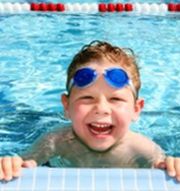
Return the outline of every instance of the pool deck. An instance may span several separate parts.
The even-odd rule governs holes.
[[[75,168],[55,168],[40,167],[32,169],[23,169],[22,176],[9,182],[5,182],[1,181],[0,186],[0,191],[180,191],[180,184],[175,179],[168,177],[166,173],[162,170],[154,169],[121,169],[113,168],[109,169]]]

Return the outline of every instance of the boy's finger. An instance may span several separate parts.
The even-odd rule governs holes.
[[[2,160],[2,168],[4,175],[3,179],[8,181],[12,179],[12,162],[10,157],[4,157]]]
[[[4,174],[2,168],[2,158],[0,158],[0,180],[2,180],[4,176]]]
[[[175,158],[175,163],[176,177],[179,182],[180,180],[180,158]]]
[[[12,162],[13,176],[16,177],[20,176],[22,163],[23,163],[22,159],[19,157],[17,156],[12,158]]]
[[[175,159],[172,157],[167,157],[166,160],[166,164],[168,175],[174,177],[176,175],[175,166]]]
[[[37,164],[35,160],[26,160],[28,161],[24,161],[22,165],[22,167],[29,168],[33,168],[37,166]]]
[[[166,164],[165,161],[159,161],[155,163],[154,166],[156,168],[165,169],[166,168]]]

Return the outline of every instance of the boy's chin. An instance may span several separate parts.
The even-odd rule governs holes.
[[[96,152],[105,152],[111,149],[112,146],[89,146],[90,149]]]

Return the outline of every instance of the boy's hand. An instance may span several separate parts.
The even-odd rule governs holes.
[[[179,181],[180,181],[180,158],[170,157],[172,156],[167,156],[164,161],[158,162],[159,163],[155,164],[155,168],[157,168],[166,169],[169,176],[174,177]]]
[[[22,167],[28,167],[26,168],[36,167],[37,165],[37,163],[33,160],[31,160],[23,161],[21,157],[17,156],[15,157],[6,157],[0,158],[0,180],[3,180],[8,181],[12,179],[14,177],[19,177],[21,175],[21,171]]]

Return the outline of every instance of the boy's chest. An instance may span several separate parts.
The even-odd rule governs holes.
[[[70,146],[66,145],[66,149],[62,149],[65,151],[59,155],[65,160],[70,162],[71,166],[78,167],[125,167],[129,168],[134,167],[139,167],[139,164],[135,161],[137,161],[137,156],[128,149],[129,148],[120,147],[116,149],[113,148],[106,152],[95,152],[87,148],[87,147],[80,143],[76,142],[73,142],[75,143],[68,145]]]
[[[129,144],[120,144],[116,146],[105,152],[96,152],[90,149],[78,139],[75,135],[70,132],[69,134],[64,136],[66,139],[59,144],[59,140],[57,143],[56,148],[56,156],[60,156],[60,160],[62,160],[61,162],[65,161],[64,166],[69,165],[66,166],[77,167],[87,167],[85,168],[92,167],[117,167],[121,168],[125,167],[129,168],[144,167],[151,167],[151,163],[148,161],[150,161],[147,157],[134,152]]]

